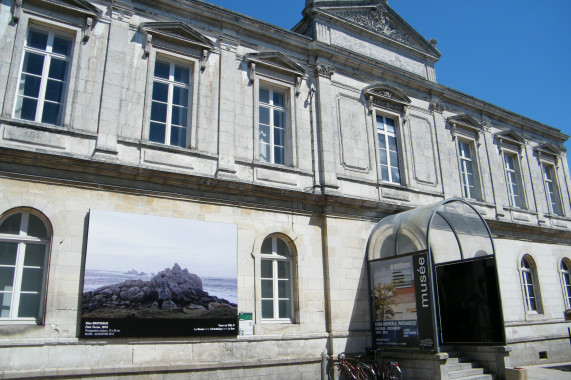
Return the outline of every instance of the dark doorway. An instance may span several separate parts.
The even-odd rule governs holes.
[[[441,339],[441,344],[505,344],[498,284],[494,257],[489,256],[468,261],[449,263],[436,266],[436,276]]]

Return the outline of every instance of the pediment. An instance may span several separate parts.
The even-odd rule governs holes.
[[[282,71],[298,76],[304,76],[305,72],[302,66],[297,63],[286,55],[280,52],[263,52],[259,53],[247,53],[244,58],[248,64],[253,63],[270,68],[271,69]]]
[[[386,84],[378,83],[367,87],[362,91],[366,99],[373,97],[374,99],[381,100],[398,103],[402,105],[407,105],[411,103],[411,99],[401,90],[399,88]]]
[[[354,25],[367,30],[373,33],[398,43],[403,44],[433,56],[437,59],[442,55],[433,43],[428,42],[383,1],[378,1],[371,5],[360,5],[353,4],[345,6],[339,5],[334,5],[328,6],[324,4],[318,8]]]
[[[182,22],[148,22],[140,24],[140,28],[145,34],[157,37],[175,41],[179,43],[196,46],[210,50],[214,48],[214,43],[208,38],[187,24]]]
[[[458,126],[473,130],[478,132],[482,132],[484,130],[483,126],[470,115],[465,114],[463,115],[459,115],[447,118],[447,122],[453,126],[454,128]]]
[[[66,9],[75,13],[79,13],[86,16],[96,18],[100,15],[100,10],[89,2],[82,0],[39,0],[39,3],[49,4],[49,5],[57,7]]]
[[[510,143],[521,146],[525,143],[525,140],[520,135],[515,132],[510,130],[510,131],[499,132],[495,134],[495,136],[502,145],[505,142]]]
[[[561,152],[559,148],[552,144],[547,143],[538,146],[534,149],[538,154],[538,156],[550,156],[553,158],[557,158],[560,154]]]

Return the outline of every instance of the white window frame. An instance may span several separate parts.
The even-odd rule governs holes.
[[[0,317],[0,324],[40,324],[43,320],[46,289],[46,283],[48,268],[51,238],[51,230],[45,220],[36,213],[28,210],[18,210],[15,212],[10,212],[5,214],[0,220],[0,225],[7,219],[12,216],[21,213],[20,230],[18,234],[10,234],[0,233],[0,242],[11,243],[17,244],[16,262],[14,268],[14,276],[12,294],[10,303],[11,307],[9,317]],[[27,244],[41,245],[45,246],[43,269],[41,282],[40,299],[38,306],[38,317],[18,317],[20,297],[23,294],[32,294],[35,292],[25,291],[21,291],[24,269],[29,268],[38,268],[40,267],[25,266],[24,263],[26,248]],[[29,224],[29,218],[31,214],[38,218],[43,224],[49,237],[44,239],[26,235]],[[12,267],[12,265],[0,265],[0,267]],[[1,292],[6,294],[6,291]]]
[[[562,288],[564,303],[566,309],[571,309],[571,260],[568,258],[562,258],[559,263],[559,270]]]
[[[518,208],[525,209],[527,204],[525,194],[525,190],[522,175],[522,167],[519,153],[508,150],[504,150],[502,155],[507,189],[507,193],[510,206]],[[514,168],[508,167],[508,161],[506,157],[513,158]]]
[[[379,180],[385,183],[401,186],[405,184],[404,177],[403,153],[401,148],[400,119],[398,116],[385,114],[380,112],[372,112],[376,138],[375,142],[377,159],[378,175]],[[395,167],[390,157],[389,142],[389,137],[394,137],[396,146],[396,162],[400,180],[396,181],[393,178],[391,167]],[[381,148],[379,144],[379,136],[383,137],[385,144],[385,154],[387,165],[381,164]],[[391,119],[394,123],[394,132],[389,132],[386,128],[386,119]],[[387,166],[388,174],[388,180],[384,179],[382,173],[382,165]],[[384,129],[379,131],[378,118],[382,118]]]
[[[461,195],[463,198],[475,200],[482,200],[482,193],[478,160],[477,144],[475,140],[468,138],[458,136],[455,143],[457,152],[459,175],[461,191]],[[471,162],[473,172],[471,173],[474,183],[473,191],[471,190],[468,178],[467,162]],[[461,152],[460,144],[464,144],[468,147],[471,157],[466,156]]]
[[[287,145],[289,130],[287,121],[288,121],[289,106],[288,91],[277,87],[264,84],[260,84],[258,90],[258,159],[262,162],[285,166],[287,162]],[[264,124],[269,127],[269,143],[263,142],[261,136],[262,123],[260,119],[260,108],[264,108],[269,110],[269,124]],[[282,112],[283,116],[282,127],[277,126],[274,117],[274,111]],[[262,89],[267,90],[269,95],[269,103],[263,103],[260,99],[260,92]],[[276,144],[275,135],[280,128],[283,132],[282,145]],[[283,105],[281,106],[274,104],[274,93],[281,94],[283,101]],[[269,160],[264,160],[262,157],[262,146],[269,146]],[[277,147],[282,149],[281,163],[277,158],[275,152]]]
[[[548,209],[551,214],[562,216],[564,215],[558,178],[556,165],[545,161],[541,161],[541,169],[544,187]],[[551,176],[550,179],[548,175],[548,171]]]
[[[541,314],[541,300],[539,284],[535,262],[530,255],[527,254],[520,258],[518,268],[520,272],[520,277],[522,288],[522,292],[525,309],[527,315]]]
[[[66,115],[67,103],[67,99],[69,91],[76,39],[72,31],[62,31],[61,28],[52,28],[32,23],[28,23],[23,40],[19,67],[17,77],[14,101],[12,107],[12,114],[15,119],[24,120],[39,123],[60,126],[64,125]],[[31,53],[44,56],[44,61],[42,71],[40,78],[40,87],[36,107],[34,120],[23,119],[17,115],[18,99],[24,97],[19,90],[21,85],[23,73],[23,69],[26,53]],[[50,66],[53,59],[57,59],[67,61],[68,65],[63,82],[63,87],[59,113],[55,124],[42,121],[43,111],[45,104],[54,102],[45,99]],[[28,36],[31,30],[48,34],[48,38],[46,50],[42,50],[27,46]],[[70,49],[68,57],[52,51],[54,36],[62,37],[70,42]]]
[[[270,254],[260,252],[260,289],[264,288],[262,284],[265,279],[267,281],[272,280],[272,288],[273,292],[272,297],[263,297],[263,290],[260,291],[260,312],[261,320],[265,323],[293,323],[295,319],[295,279],[295,274],[294,257],[292,252],[292,248],[286,239],[279,235],[270,235],[263,240],[271,239],[272,249]],[[289,290],[290,298],[279,297],[279,282],[284,280],[289,280]],[[286,263],[289,267],[289,273],[290,275],[288,279],[280,279],[278,275],[278,262]],[[273,318],[263,317],[263,305],[264,301],[273,301]],[[279,303],[284,300],[289,302],[290,315],[286,317],[279,317]],[[272,277],[268,278],[262,277],[262,272],[261,268],[264,262],[271,262],[272,268]],[[282,241],[288,249],[288,255],[284,256],[277,253],[277,245],[278,240]]]
[[[141,140],[155,146],[172,149],[196,149],[197,145],[197,133],[196,133],[198,118],[196,110],[197,108],[198,95],[200,62],[198,57],[167,51],[161,47],[154,45],[150,50],[148,58],[146,94],[145,97],[145,107]],[[150,134],[151,114],[154,77],[155,64],[157,60],[163,62],[177,65],[189,69],[189,91],[187,107],[186,143],[184,147],[167,144],[166,141],[170,142],[170,134],[168,136],[168,140],[165,138],[165,143],[154,142],[150,140]],[[167,122],[170,122],[169,118],[170,112],[167,116]],[[167,133],[171,133],[169,129],[165,133],[165,137]],[[169,95],[171,90],[169,85]]]

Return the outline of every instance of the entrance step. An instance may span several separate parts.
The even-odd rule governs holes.
[[[485,374],[483,368],[478,367],[477,363],[471,361],[463,355],[462,351],[457,351],[452,347],[446,347],[446,351],[449,356],[445,366],[448,375],[448,379],[453,380],[493,380],[493,376],[489,374]]]

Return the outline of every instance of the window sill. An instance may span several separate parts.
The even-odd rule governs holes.
[[[97,133],[83,130],[75,129],[70,127],[62,126],[55,125],[21,119],[17,119],[9,117],[0,117],[0,123],[5,123],[8,125],[20,127],[42,131],[67,134],[70,135],[76,135],[90,137],[97,137]]]
[[[36,319],[0,319],[0,326],[9,325],[40,325]]]

